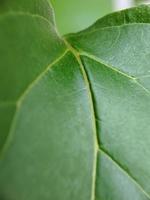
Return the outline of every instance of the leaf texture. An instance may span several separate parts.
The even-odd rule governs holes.
[[[27,14],[38,15],[45,18],[46,19],[53,24],[54,24],[54,21],[53,10],[50,3],[49,4],[49,0],[25,0],[27,1],[21,0],[1,0],[0,5],[0,13],[2,14],[10,12],[22,12]]]
[[[57,33],[53,17],[53,12],[49,2],[45,0],[21,1],[16,0],[12,1],[0,1],[0,124],[0,200],[42,200],[127,200],[150,200],[150,194],[150,115],[150,41],[150,8],[146,6],[137,7],[111,14],[99,20],[89,28],[78,33],[66,35],[62,39]]]

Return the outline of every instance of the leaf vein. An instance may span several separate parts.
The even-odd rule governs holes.
[[[114,67],[109,65],[102,60],[98,58],[95,56],[88,54],[90,53],[85,52],[81,52],[80,54],[81,56],[85,56],[99,63],[104,65],[104,66],[117,73],[122,75],[123,76],[124,76],[131,80],[137,85],[142,88],[143,91],[149,95],[150,95],[150,91],[146,88],[137,80],[138,78],[134,76],[134,77],[129,75],[129,74],[126,73],[122,71],[117,69],[117,68]]]
[[[134,183],[142,192],[143,193],[144,193],[147,198],[150,199],[150,195],[146,192],[140,183],[138,182],[137,181],[123,166],[110,155],[104,148],[100,147],[99,146],[99,151],[104,153],[107,157],[107,158],[113,162],[119,170],[120,170]]]
[[[13,134],[15,127],[17,119],[17,115],[21,106],[22,103],[25,97],[38,82],[47,72],[50,68],[60,61],[65,56],[69,50],[67,49],[66,49],[63,54],[61,54],[58,58],[48,65],[48,67],[29,84],[25,90],[18,99],[16,103],[16,110],[15,110],[13,119],[10,127],[10,131],[9,132],[5,143],[2,148],[0,152],[0,160],[3,155],[4,155],[7,150],[9,145],[13,139]]]
[[[97,163],[97,155],[99,147],[98,137],[97,132],[96,119],[95,121],[96,116],[94,103],[93,98],[93,94],[89,78],[83,63],[78,52],[70,45],[70,43],[64,39],[64,41],[77,60],[79,64],[87,89],[89,98],[89,102],[91,109],[91,114],[93,129],[93,137],[95,145],[94,146],[95,148],[93,166],[92,181],[91,196],[91,200],[95,200],[96,183],[96,179]]]

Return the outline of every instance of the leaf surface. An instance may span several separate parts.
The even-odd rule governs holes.
[[[57,33],[52,15],[53,12],[48,2],[35,0],[28,3],[24,1],[7,1],[0,2],[0,103],[0,199],[5,200],[35,200],[77,200],[146,200],[150,199],[150,127],[149,123],[150,115],[150,74],[150,53],[150,27],[149,23],[150,9],[147,5],[126,10],[106,16],[87,29],[75,34],[70,34],[61,39]]]
[[[11,12],[9,13],[13,13],[16,12],[23,13],[21,12],[28,14],[34,15],[38,15],[45,18],[46,19],[53,24],[54,24],[54,21],[53,10],[50,3],[49,4],[49,0],[25,0],[27,1],[21,0],[1,0],[0,5],[0,13],[2,14]]]

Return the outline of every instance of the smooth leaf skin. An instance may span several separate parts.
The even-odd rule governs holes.
[[[77,62],[71,53],[66,53],[57,64],[55,64],[46,71],[41,78],[34,82],[27,94],[24,98],[19,110],[17,112],[14,125],[9,139],[10,143],[6,153],[0,164],[1,171],[0,176],[0,193],[3,199],[74,199],[90,199],[91,195],[91,189],[94,157],[93,156],[94,148],[92,131],[91,116],[87,92],[85,87],[84,80]]]
[[[149,123],[150,109],[149,74],[150,68],[149,64],[150,60],[149,51],[150,53],[150,27],[148,23],[133,23],[132,20],[130,24],[125,24],[101,28],[101,26],[97,29],[90,31],[89,30],[72,35],[67,36],[68,41],[79,51],[83,63],[88,75],[92,90],[95,103],[95,107],[97,122],[97,132],[101,150],[99,154],[103,151],[109,157],[118,165],[118,174],[109,179],[108,176],[103,176],[106,166],[109,168],[109,174],[116,174],[112,165],[105,159],[100,159],[102,165],[97,167],[97,178],[96,193],[97,199],[132,199],[135,194],[138,196],[133,198],[138,199],[149,199],[150,189],[150,169],[150,148],[150,127]],[[135,189],[128,194],[127,193],[126,189],[119,189],[118,181],[126,188],[130,187]],[[125,173],[122,174],[121,181],[118,177],[120,173],[120,168],[122,168]],[[128,175],[131,179],[126,187]]]
[[[134,183],[128,174],[117,165],[116,164],[110,157],[101,150],[102,151],[98,152],[98,164],[97,169],[96,196],[95,200],[104,199],[112,199],[127,200],[125,199],[132,200],[134,199],[139,200],[146,200],[150,198],[142,192],[139,188],[136,183]],[[105,174],[104,172],[105,170]]]
[[[62,41],[60,40],[51,24],[50,24],[44,19],[38,16],[31,16],[27,14],[5,14],[0,17],[0,38],[1,42],[0,49],[1,60],[0,71],[1,69],[0,78],[0,91],[1,95],[0,98],[2,113],[6,113],[9,117],[5,117],[5,123],[3,123],[3,131],[1,132],[2,138],[8,134],[10,121],[11,119],[10,115],[12,116],[12,110],[18,100],[22,96],[26,89],[38,75],[44,71],[44,69],[60,55],[61,55],[66,48]],[[9,114],[8,110],[10,109],[10,114]],[[41,29],[38,29],[40,25]]]
[[[86,57],[83,57],[84,63],[90,78],[90,80],[95,99],[95,104],[97,115],[97,126],[99,137],[100,145],[100,149],[109,155],[117,164],[116,168],[118,168],[118,177],[120,172],[120,167],[126,172],[121,175],[125,177],[121,179],[125,188],[131,187],[129,188],[135,187],[136,191],[136,194],[141,196],[144,189],[148,195],[150,191],[149,184],[150,170],[149,172],[150,160],[148,159],[150,156],[149,145],[150,147],[149,132],[150,128],[149,123],[150,109],[149,111],[150,103],[150,96],[148,92],[140,85],[133,79],[118,72],[106,66],[92,60]],[[116,181],[114,177],[111,182],[107,175],[104,180],[104,178],[98,177],[98,182],[102,183],[103,190],[103,194],[100,199],[106,198],[106,195],[113,199],[113,193],[117,193],[117,196],[122,196],[118,199],[133,199],[134,193],[129,193],[127,197],[127,188],[119,191],[118,186],[119,185],[113,182],[120,182],[120,180]],[[100,169],[104,172],[105,170],[105,165],[108,165],[112,174],[114,173],[112,163],[109,167],[108,163],[104,163],[104,168],[102,168],[103,164]],[[128,177],[127,173],[131,177],[129,182],[127,186],[125,185],[126,180]],[[113,189],[108,193],[108,188],[112,187],[113,184]],[[114,199],[116,198],[116,194],[114,194]],[[143,162],[142,163],[140,158],[142,158]],[[98,195],[100,190],[97,190]],[[104,162],[102,158],[101,163]],[[116,175],[116,179],[118,178]],[[106,190],[105,192],[104,187]]]
[[[30,14],[34,15],[38,15],[45,18],[50,21],[53,25],[54,23],[54,21],[53,10],[49,1],[50,0],[1,0],[0,3],[0,13],[17,12],[21,12]]]
[[[91,103],[89,99],[89,94],[88,87],[82,72],[81,67],[76,59],[56,33],[55,29],[48,20],[40,16],[24,13],[10,12],[0,16],[0,79],[0,142],[0,200],[13,200],[18,199],[22,200],[61,199],[80,199],[82,200],[91,198],[93,185],[93,176],[95,169],[95,135],[93,135],[93,121],[94,117],[91,113]]]
[[[0,138],[0,150],[1,148],[5,142],[5,141],[7,137],[8,132],[9,134],[9,128],[10,130],[11,123],[13,119],[16,108],[16,104],[12,102],[8,103],[9,104],[5,103],[7,104],[1,102],[0,107],[0,123],[1,127]]]
[[[150,12],[149,7],[143,6],[116,13],[101,19],[92,26],[82,32],[67,35],[64,39],[60,38],[50,20],[42,12],[41,1],[31,2],[29,7],[25,2],[14,0],[2,8],[3,12],[0,17],[0,148],[0,200],[7,200],[78,200],[150,200],[150,126],[149,122],[150,116],[149,66],[150,36],[149,16]],[[33,9],[37,6],[41,9],[39,13]],[[12,8],[13,12],[8,9],[8,5]]]
[[[3,84],[0,84],[1,96],[0,101],[15,101],[21,96],[23,92],[32,81],[52,62],[59,56],[63,53],[66,48],[64,44],[60,38],[56,34],[55,30],[51,24],[47,21],[39,16],[34,16],[26,14],[20,14],[8,14],[1,16],[0,21],[1,30],[0,28],[1,47],[0,45],[1,62],[4,65],[1,65],[1,71],[4,72],[0,74],[0,79]]]

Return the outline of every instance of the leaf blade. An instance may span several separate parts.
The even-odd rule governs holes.
[[[0,38],[1,42],[0,51],[1,64],[0,83],[2,115],[0,113],[0,122],[5,125],[0,127],[2,131],[1,140],[1,150],[6,141],[6,150],[0,160],[0,199],[42,199],[87,200],[103,199],[122,200],[127,199],[148,200],[150,192],[149,183],[150,173],[149,169],[150,163],[148,159],[150,155],[149,144],[150,139],[148,134],[150,130],[149,121],[150,112],[149,79],[149,53],[149,43],[143,39],[143,35],[149,40],[149,7],[135,8],[111,15],[104,18],[88,29],[79,33],[66,36],[67,42],[63,41],[57,34],[48,15],[44,13],[43,8],[35,9],[37,0],[26,7],[22,0],[19,7],[15,2],[6,1],[4,11],[0,18]],[[4,109],[4,102],[16,102],[18,109],[16,113],[13,109]],[[7,125],[9,127],[13,118],[10,137],[6,138],[9,131]],[[19,88],[26,76],[27,80],[23,86]],[[11,13],[7,5],[14,9]],[[40,2],[45,6],[46,1]],[[124,25],[124,18],[128,24]],[[10,57],[5,56],[7,51]],[[143,162],[138,158],[143,158]]]

